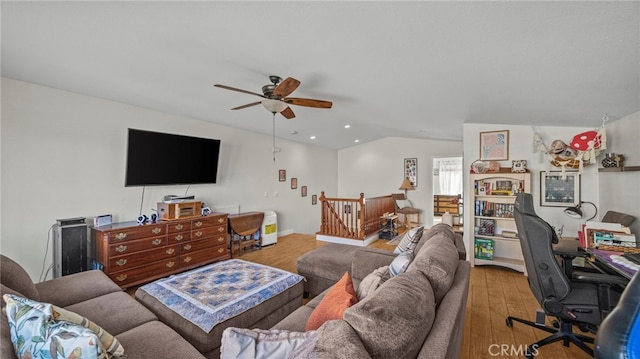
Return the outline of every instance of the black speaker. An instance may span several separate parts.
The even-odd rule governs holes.
[[[54,227],[54,243],[53,247],[54,259],[54,268],[53,273],[54,277],[58,277],[84,271],[91,269],[92,254],[94,250],[90,244],[88,237],[88,228],[86,224],[86,219],[82,217],[77,218],[63,219],[58,219]]]

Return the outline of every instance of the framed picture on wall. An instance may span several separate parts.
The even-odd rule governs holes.
[[[417,187],[417,158],[405,158],[404,161],[404,177],[402,178],[409,179],[413,187]]]
[[[286,170],[282,169],[280,170],[279,171],[279,181],[281,182],[285,182],[286,180]]]
[[[540,206],[563,207],[577,206],[580,202],[580,174],[576,172],[548,171],[540,171]]]
[[[491,160],[496,161],[509,160],[509,130],[502,130],[500,131],[480,132],[480,160],[486,161]]]
[[[291,178],[291,189],[297,189],[297,178]]]
[[[306,197],[307,195],[307,186],[301,186],[301,195],[302,197]]]
[[[316,205],[317,203],[317,195],[315,194],[313,195],[312,196],[312,205]]]

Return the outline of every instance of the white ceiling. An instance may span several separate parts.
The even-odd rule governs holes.
[[[342,2],[275,2],[161,1],[61,2],[1,1],[2,76],[245,129],[271,135],[271,115],[261,105],[232,112],[230,108],[259,100],[253,96],[212,87],[215,82],[259,93],[271,74],[299,79],[302,83],[292,96],[330,100],[334,104],[331,110],[291,106],[298,117],[292,120],[276,117],[277,136],[333,149],[351,147],[356,139],[365,142],[388,136],[461,140],[463,123],[492,123],[598,127],[606,112],[612,121],[640,110],[640,1],[538,2]]]

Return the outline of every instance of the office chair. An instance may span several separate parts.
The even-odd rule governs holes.
[[[546,222],[535,214],[532,196],[527,193],[520,193],[516,196],[514,215],[519,236],[530,288],[535,297],[547,316],[555,317],[554,327],[546,326],[542,320],[538,323],[510,316],[506,320],[506,324],[512,328],[513,320],[550,333],[548,337],[529,345],[525,355],[531,359],[540,347],[561,340],[564,346],[568,346],[572,343],[593,356],[593,349],[585,344],[594,342],[594,338],[572,332],[574,324],[584,332],[595,333],[603,318],[617,302],[619,293],[610,288],[614,285],[623,285],[627,283],[624,278],[598,273],[572,271],[573,278],[568,278],[564,270],[558,262],[553,251],[552,244],[557,243],[558,239],[552,227]]]
[[[595,341],[595,357],[604,359],[613,358],[640,358],[640,276],[634,275],[622,294],[617,305],[609,315],[602,322]]]

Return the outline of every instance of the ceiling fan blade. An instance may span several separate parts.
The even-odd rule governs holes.
[[[300,81],[290,77],[288,77],[283,81],[274,89],[273,94],[280,97],[285,97],[291,94],[300,85]]]
[[[240,106],[230,109],[232,110],[237,110],[242,109],[253,106],[261,104],[261,101],[256,101],[258,102],[255,102]]]
[[[289,104],[301,106],[320,108],[332,108],[332,102],[328,101],[314,99],[302,98],[285,98],[282,100]]]
[[[266,98],[264,95],[249,91],[236,88],[224,85],[219,84],[215,84],[214,87],[218,87],[220,88],[238,92],[244,93],[261,97],[262,98]]]
[[[284,117],[288,119],[292,119],[295,118],[295,114],[294,113],[291,109],[291,108],[287,106],[284,110],[280,112]]]

